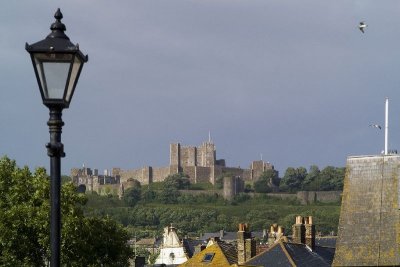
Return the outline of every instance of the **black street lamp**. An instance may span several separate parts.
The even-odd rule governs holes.
[[[51,267],[56,267],[60,266],[60,255],[61,223],[60,200],[61,174],[61,157],[65,156],[63,145],[61,141],[62,126],[65,124],[62,120],[62,109],[68,108],[81,72],[84,63],[88,61],[88,56],[83,55],[78,46],[70,42],[68,37],[64,32],[66,29],[65,25],[61,22],[62,14],[58,8],[54,16],[56,20],[50,27],[52,31],[45,39],[30,45],[26,42],[26,49],[30,54],[35,73],[43,102],[49,108],[50,116],[48,123],[50,135],[50,143],[46,144],[47,153],[50,158],[51,196],[51,234],[50,238],[51,246]]]

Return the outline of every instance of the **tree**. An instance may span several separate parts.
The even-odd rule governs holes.
[[[267,169],[269,170],[264,171],[257,180],[257,181],[254,182],[254,188],[255,192],[260,193],[267,193],[272,192],[272,187],[273,185],[277,185],[278,176],[276,171],[271,169]]]
[[[303,181],[307,175],[307,171],[304,167],[300,167],[296,169],[295,168],[289,167],[286,171],[284,176],[281,181],[280,185],[280,189],[283,191],[295,192],[301,189],[301,185]]]
[[[0,266],[44,266],[50,257],[49,237],[50,233],[49,229],[50,209],[49,178],[43,168],[38,168],[33,175],[27,167],[19,168],[13,160],[3,157],[0,162]],[[98,266],[102,265],[127,266],[129,258],[133,253],[127,244],[128,236],[120,225],[108,218],[85,218],[81,207],[87,202],[86,195],[77,193],[75,186],[71,183],[64,183],[61,190],[62,235],[61,244],[61,261],[63,265],[74,266]]]
[[[343,183],[345,172],[345,168],[336,168],[332,166],[327,166],[321,171],[320,176],[320,190],[326,191],[335,190],[342,190],[343,188]]]
[[[142,190],[141,198],[142,202],[151,202],[155,200],[157,196],[156,192],[151,189],[148,187],[147,187]]]
[[[131,183],[131,187],[130,187],[125,190],[122,198],[124,202],[128,205],[132,207],[136,205],[141,199],[142,190],[141,189],[141,185],[139,181],[135,180],[131,179],[133,180],[127,180]]]
[[[161,202],[161,203],[168,204],[174,204],[178,203],[178,198],[180,195],[180,193],[178,189],[174,186],[170,184],[166,184],[162,189],[158,196],[158,197]]]
[[[128,205],[132,207],[136,205],[141,199],[141,189],[136,187],[131,187],[133,188],[129,188],[124,191],[124,194],[122,198],[124,202]]]
[[[317,165],[311,165],[309,171],[302,184],[302,189],[305,190],[310,191],[314,190],[319,190],[319,181],[320,171]]]
[[[170,187],[168,186],[170,186],[174,187],[179,190],[180,189],[188,189],[190,185],[190,182],[188,176],[182,173],[178,173],[176,174],[170,175],[165,178],[164,182],[164,186]]]

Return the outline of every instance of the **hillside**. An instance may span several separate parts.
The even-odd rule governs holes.
[[[114,196],[100,196],[96,194],[88,194],[88,202],[84,209],[87,216],[109,216],[127,227],[131,234],[139,237],[159,235],[163,227],[172,223],[179,230],[182,235],[190,234],[195,235],[206,232],[213,232],[223,229],[227,231],[235,231],[239,223],[245,222],[250,224],[252,230],[269,229],[271,224],[277,223],[285,227],[289,235],[296,215],[313,215],[317,231],[327,235],[333,230],[336,234],[340,210],[340,203],[317,203],[309,205],[302,205],[294,200],[283,200],[269,197],[265,194],[252,197],[246,194],[241,194],[230,202],[223,199],[217,195],[199,195],[195,196],[185,195],[179,196],[176,204],[164,204],[154,199],[149,201],[142,200],[133,206],[128,206],[125,201],[121,200]]]

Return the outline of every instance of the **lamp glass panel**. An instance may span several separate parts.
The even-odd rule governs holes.
[[[70,64],[69,62],[60,63],[56,62],[43,62],[43,68],[44,74],[46,81],[46,91],[47,95],[46,98],[53,99],[63,99],[67,81]]]
[[[44,99],[64,100],[64,94],[67,84],[68,75],[73,55],[69,54],[45,53],[35,53],[34,56],[35,61],[35,65],[39,78],[39,80]]]
[[[68,85],[66,97],[66,101],[69,102],[71,101],[72,94],[77,81],[76,81],[79,75],[80,70],[83,63],[81,59],[77,56],[75,56],[74,61],[72,65],[72,67],[69,84]]]
[[[35,57],[35,68],[38,74],[38,77],[40,85],[40,89],[42,92],[43,96],[48,94],[44,92],[48,90],[46,90],[45,80],[43,70],[42,62],[39,58]]]

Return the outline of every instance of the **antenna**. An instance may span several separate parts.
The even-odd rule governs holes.
[[[209,135],[208,142],[211,143],[211,134],[209,129]]]
[[[262,162],[263,159],[263,154],[261,152],[260,156]]]
[[[385,104],[385,132],[384,151],[384,155],[388,155],[388,135],[389,121],[388,116],[389,105],[389,101],[388,97],[386,97]]]

